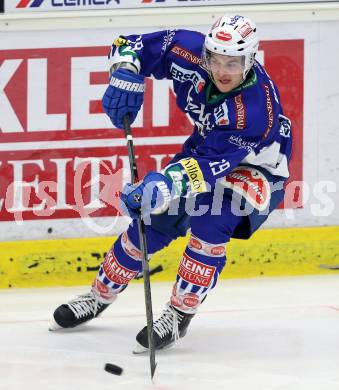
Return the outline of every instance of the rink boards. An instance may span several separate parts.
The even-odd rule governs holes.
[[[241,278],[265,276],[286,276],[333,273],[339,272],[339,241],[339,227],[326,227],[314,228],[269,229],[259,231],[249,240],[232,240],[227,249],[228,263],[220,278]],[[41,240],[14,242],[0,242],[1,261],[0,266],[0,288],[17,287],[32,287],[85,285],[91,283],[99,267],[115,238],[104,237],[100,238],[83,238],[59,240]],[[152,276],[152,281],[169,281],[174,280],[187,239],[183,238],[176,241],[153,257],[150,264],[151,268],[162,265],[163,271]]]
[[[184,27],[204,32],[215,18],[227,9],[235,13],[238,9],[223,7],[195,7],[176,10],[153,10],[128,13],[123,10],[113,14],[104,12],[85,14],[74,12],[65,17],[66,13],[6,16],[0,20],[1,35],[0,44],[0,131],[1,135],[0,150],[0,288],[17,287],[86,285],[93,279],[106,252],[123,228],[121,219],[117,222],[117,198],[110,197],[127,181],[128,159],[124,136],[113,128],[99,103],[107,83],[107,53],[113,38],[121,34],[141,33],[160,28]],[[339,55],[333,48],[338,46],[339,6],[334,3],[320,5],[283,5],[262,7],[257,5],[241,8],[244,13],[258,22],[261,33],[261,43],[258,57],[279,87],[286,114],[293,122],[294,139],[290,183],[284,203],[265,224],[266,230],[260,230],[248,241],[233,240],[227,248],[228,266],[220,277],[227,278],[338,273],[339,256],[338,125],[336,109],[339,105],[338,82],[335,77]],[[180,149],[192,127],[187,117],[177,109],[170,81],[148,78],[144,106],[133,125],[140,177],[148,170],[161,170]],[[166,281],[174,279],[186,242],[182,238],[154,257],[151,267],[162,264],[164,271],[153,276],[152,280]]]

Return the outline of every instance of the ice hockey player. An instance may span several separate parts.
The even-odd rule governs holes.
[[[132,124],[143,103],[144,77],[172,80],[178,107],[190,117],[194,127],[191,135],[183,145],[182,149],[161,172],[148,172],[139,184],[126,184],[121,196],[126,211],[134,220],[141,207],[142,212],[150,211],[146,232],[149,257],[169,245],[171,241],[190,232],[187,246],[178,265],[178,271],[171,295],[160,318],[154,322],[155,348],[160,349],[170,345],[186,334],[189,323],[208,294],[215,286],[226,262],[225,246],[231,238],[248,239],[262,224],[283,199],[285,182],[289,175],[288,165],[291,153],[291,122],[284,115],[276,85],[256,59],[259,43],[255,23],[246,17],[235,15],[225,15],[216,21],[205,36],[199,32],[184,30],[170,30],[116,38],[109,55],[110,67],[110,81],[102,101],[104,110],[118,129],[124,129],[123,119],[127,113]],[[71,328],[87,322],[97,316],[110,305],[142,269],[137,224],[132,222],[126,231],[120,235],[106,256],[88,294],[84,294],[57,308],[54,313],[55,322],[52,328]],[[139,352],[148,349],[147,330],[145,326],[136,336]]]

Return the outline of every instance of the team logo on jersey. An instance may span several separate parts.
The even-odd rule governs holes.
[[[195,87],[192,85],[189,90],[187,96],[187,103],[185,109],[186,112],[189,112],[200,135],[205,138],[212,129],[211,112],[205,112],[205,104],[201,103],[197,104],[194,100],[194,97],[192,97],[192,93]]]
[[[194,86],[197,93],[200,93],[203,89],[205,85],[205,81],[200,74],[196,71],[189,70],[181,67],[178,65],[174,63],[172,63],[170,72],[174,80],[178,81],[182,83],[186,82],[187,81],[191,81]]]
[[[271,196],[271,192],[269,183],[264,175],[258,170],[254,168],[246,166],[240,166],[236,168],[224,178],[223,185],[226,187],[231,189],[235,192],[244,197],[249,204],[253,206],[256,210],[262,211],[266,209],[269,203]]]
[[[232,40],[232,35],[229,33],[222,31],[220,31],[216,33],[216,38],[222,41],[228,41]]]

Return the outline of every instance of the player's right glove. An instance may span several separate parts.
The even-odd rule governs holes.
[[[106,90],[102,100],[103,109],[110,118],[114,126],[121,129],[124,129],[124,117],[129,114],[130,123],[133,123],[143,103],[144,92],[145,90],[144,77],[143,75],[135,74],[127,70],[121,68],[112,73],[110,80],[110,83]]]
[[[156,172],[149,172],[140,183],[132,184],[126,184],[124,187],[120,197],[122,201],[122,208],[124,213],[134,219],[138,219],[138,213],[141,211],[143,215],[156,214],[160,214],[167,210],[171,197],[172,182],[165,176]]]

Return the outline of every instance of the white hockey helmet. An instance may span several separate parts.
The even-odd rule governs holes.
[[[259,41],[257,36],[255,23],[248,18],[238,15],[224,15],[217,20],[212,26],[206,35],[202,55],[202,66],[211,74],[209,63],[212,53],[228,56],[239,56],[243,57],[243,79],[245,79],[247,74],[253,65],[255,60],[255,56],[258,51]]]

